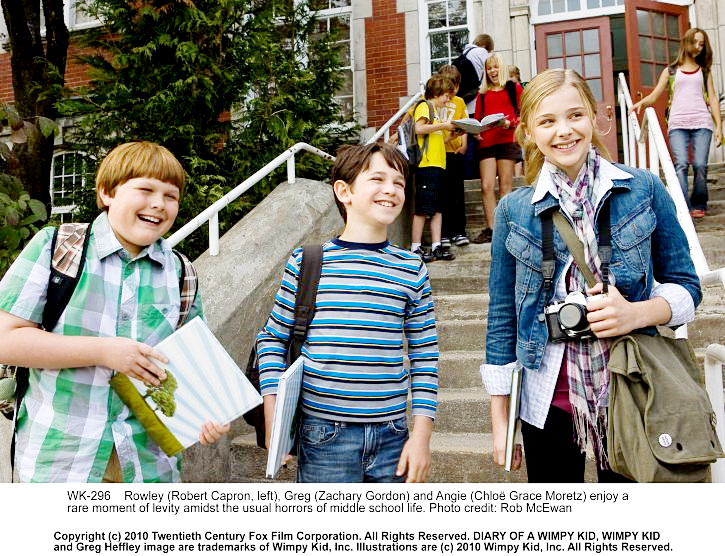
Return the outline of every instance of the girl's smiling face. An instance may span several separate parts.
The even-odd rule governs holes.
[[[593,121],[579,92],[572,84],[566,83],[541,101],[529,127],[530,139],[534,141],[541,152],[548,160],[566,173],[572,180],[576,179],[580,169],[586,159],[593,136]]]
[[[486,65],[486,73],[488,77],[489,82],[494,83],[492,84],[498,85],[499,81],[498,77],[499,75],[499,70],[498,66],[495,61],[491,63],[487,62]]]

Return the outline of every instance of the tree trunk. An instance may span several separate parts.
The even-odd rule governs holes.
[[[16,159],[8,164],[8,172],[20,179],[30,196],[43,202],[50,212],[50,172],[54,141],[54,136],[45,137],[40,133],[37,120],[40,115],[55,120],[58,114],[55,105],[62,93],[69,40],[69,33],[64,21],[63,0],[42,0],[42,6],[45,19],[45,42],[41,37],[41,0],[6,0],[0,0],[8,32],[9,39],[15,108],[22,119],[35,128],[30,130],[26,124],[26,139],[14,143],[12,149]]]

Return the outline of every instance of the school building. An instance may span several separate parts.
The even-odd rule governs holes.
[[[488,33],[507,61],[519,67],[524,82],[543,68],[566,67],[575,69],[585,77],[600,102],[601,123],[611,153],[618,152],[618,126],[609,126],[604,117],[609,106],[617,107],[617,75],[624,72],[635,101],[653,88],[661,71],[677,53],[681,35],[691,26],[700,27],[708,33],[714,52],[713,76],[718,93],[725,93],[725,78],[722,65],[725,58],[725,0],[354,0],[316,0],[310,3],[327,29],[337,29],[343,42],[345,82],[337,97],[344,110],[353,111],[364,130],[362,140],[372,136],[421,86],[440,65],[448,63],[460,53],[464,45],[480,33]],[[75,174],[74,155],[64,151],[62,132],[49,184],[54,184],[53,198],[59,209],[69,189],[78,185],[82,177]],[[0,50],[0,102],[12,102],[12,84],[8,54]],[[98,24],[77,11],[74,0],[65,2],[67,24],[71,32]],[[82,84],[84,69],[74,64],[72,45],[65,77],[70,85]],[[712,149],[711,161],[723,161],[723,149]],[[662,98],[657,112],[663,113],[666,100]],[[4,32],[4,24],[0,19],[0,33]]]

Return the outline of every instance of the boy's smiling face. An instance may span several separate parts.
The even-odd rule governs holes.
[[[119,241],[131,256],[135,257],[146,247],[150,245],[167,233],[173,224],[178,213],[180,192],[176,185],[147,177],[140,177],[131,179],[116,187],[112,196],[102,191],[98,193],[107,209],[110,225]]]
[[[351,185],[339,179],[333,184],[335,193],[340,201],[345,207],[347,215],[346,227],[341,239],[369,243],[381,242],[387,240],[387,228],[401,213],[405,199],[405,179],[398,170],[388,165],[383,155],[378,152],[371,157],[369,167],[358,174]]]

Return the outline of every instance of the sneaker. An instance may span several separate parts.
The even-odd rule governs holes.
[[[449,248],[451,245],[451,239],[446,237],[442,237],[441,240],[440,244],[444,247]]]
[[[691,211],[690,209],[690,214],[693,219],[701,219],[705,217],[705,211],[701,209],[692,209]]]
[[[421,257],[422,261],[426,263],[430,262],[434,260],[434,255],[430,252],[424,252],[421,248],[417,248],[413,253]]]
[[[490,228],[486,228],[477,236],[471,240],[472,243],[477,244],[490,243],[492,239],[492,231]]]
[[[453,244],[457,246],[464,246],[469,244],[470,242],[468,237],[462,234],[461,234],[454,236],[452,239]]]
[[[444,247],[443,245],[439,245],[436,249],[432,251],[431,255],[434,260],[442,260],[449,261],[454,260],[456,256],[448,247]]]

